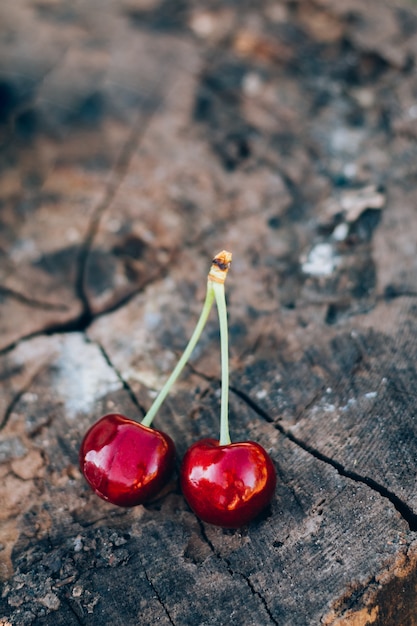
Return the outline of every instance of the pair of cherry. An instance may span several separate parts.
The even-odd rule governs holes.
[[[158,494],[173,473],[175,462],[175,446],[169,435],[151,427],[153,419],[190,356],[202,332],[215,299],[218,308],[220,327],[222,372],[222,387],[220,429],[220,440],[204,439],[192,445],[185,454],[180,471],[180,480],[183,493],[192,510],[203,521],[227,528],[237,528],[246,524],[257,516],[270,502],[275,491],[276,475],[274,466],[266,451],[258,443],[251,441],[231,443],[228,425],[228,356],[227,315],[224,291],[224,283],[231,260],[231,253],[223,251],[214,258],[208,277],[206,298],[201,315],[193,334],[181,358],[145,417],[140,423],[116,413],[104,416],[89,429],[82,442],[79,456],[81,470],[87,481],[98,496],[116,505],[129,507],[144,503]]]

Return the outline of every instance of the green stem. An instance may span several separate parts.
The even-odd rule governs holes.
[[[214,299],[213,283],[209,280],[207,284],[207,290],[205,300],[201,314],[194,331],[180,359],[144,418],[141,423],[145,426],[151,426],[153,420],[155,416],[183,369],[200,337],[208,318]]]
[[[228,422],[228,403],[229,381],[228,346],[228,331],[227,312],[224,287],[224,284],[214,282],[212,285],[217,305],[220,329],[221,359],[221,405],[220,428],[220,438],[219,445],[227,445],[231,443]]]

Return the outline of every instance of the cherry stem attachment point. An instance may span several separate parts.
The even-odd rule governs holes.
[[[226,350],[225,357],[223,357],[224,348],[222,348],[222,365],[225,358],[226,361],[226,368],[222,367],[222,414],[225,410],[226,431],[227,433],[227,413],[228,391],[227,318],[225,305],[224,290],[223,286],[231,261],[232,255],[226,251],[222,251],[215,256],[208,276],[206,297],[201,314],[194,331],[179,361],[141,422],[145,426],[151,426],[153,419],[169,393],[171,388],[181,373],[198,341],[206,324],[214,299],[216,300],[219,312],[219,321],[221,326],[225,324],[226,332]],[[226,408],[223,410],[223,395],[225,386],[223,382],[224,370],[226,373]],[[217,291],[220,291],[220,301],[222,298],[224,307],[223,322],[220,318],[220,309],[223,305],[218,303]],[[225,332],[221,330],[221,338]]]

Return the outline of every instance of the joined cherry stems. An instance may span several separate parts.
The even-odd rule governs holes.
[[[221,353],[221,408],[220,431],[220,445],[225,445],[230,443],[228,423],[228,403],[229,381],[228,352],[228,332],[227,313],[224,289],[224,284],[232,257],[231,253],[224,250],[214,256],[208,277],[206,295],[201,313],[193,333],[179,361],[141,422],[145,426],[151,426],[153,419],[181,373],[197,343],[205,326],[215,299],[217,305],[220,329]]]

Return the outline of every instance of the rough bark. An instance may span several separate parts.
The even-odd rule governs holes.
[[[278,626],[412,626],[417,624],[416,364],[417,346],[416,94],[417,14],[412,2],[305,0],[273,2],[113,1],[94,3],[18,0],[0,8],[0,412],[0,573],[2,580],[0,623],[5,625],[130,624]],[[270,451],[278,473],[276,497],[261,518],[239,531],[224,530],[199,522],[183,500],[176,477],[153,503],[127,510],[106,504],[89,491],[77,467],[78,447],[84,432],[101,414],[115,410],[140,420],[183,350],[200,310],[211,256],[224,247],[235,257],[227,283],[230,322],[232,439],[256,439]],[[185,373],[154,422],[177,443],[178,461],[193,440],[218,434],[220,369],[217,321],[213,315]]]

